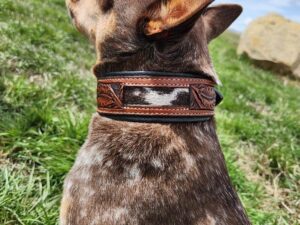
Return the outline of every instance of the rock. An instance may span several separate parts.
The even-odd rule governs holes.
[[[260,18],[252,22],[246,30],[241,36],[240,42],[238,48],[238,54],[245,54],[260,65],[267,68],[272,69],[281,73],[291,73],[296,78],[300,79],[300,24],[290,21],[279,15],[273,13]]]

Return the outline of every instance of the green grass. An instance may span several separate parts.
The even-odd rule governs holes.
[[[23,224],[57,224],[58,210],[64,176],[71,166],[77,151],[85,139],[91,114],[95,111],[95,80],[90,70],[95,60],[95,55],[89,44],[70,24],[63,1],[53,0],[46,3],[36,0],[0,0],[0,160],[0,224],[10,225]],[[237,38],[231,34],[227,34],[212,43],[211,49],[216,68],[223,83],[222,91],[226,99],[217,112],[218,131],[232,180],[239,192],[254,225],[300,225],[300,220],[300,122],[299,118],[300,86],[298,82],[282,79],[272,73],[255,67],[245,58],[237,58],[235,51]]]

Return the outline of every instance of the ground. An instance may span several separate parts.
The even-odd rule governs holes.
[[[95,61],[95,55],[90,44],[71,26],[63,1],[55,0],[44,2],[37,0],[0,0],[0,160],[0,224],[11,225],[23,224],[28,225],[38,224],[49,225],[57,224],[58,212],[63,180],[73,162],[77,151],[84,141],[87,134],[88,124],[92,114],[95,110],[95,80],[90,69]],[[299,81],[292,81],[256,67],[247,59],[236,55],[237,36],[231,34],[227,34],[212,43],[210,47],[217,72],[224,84],[220,89],[226,98],[217,111],[218,132],[226,158],[231,177],[254,225],[300,225],[300,117],[300,86]]]

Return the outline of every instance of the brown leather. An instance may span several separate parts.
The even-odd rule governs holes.
[[[193,117],[202,116],[213,116],[216,103],[216,94],[214,90],[215,83],[212,80],[196,78],[160,77],[110,77],[108,78],[100,78],[98,81],[97,95],[98,109],[99,114],[120,115],[149,116],[165,116],[172,117],[189,116]],[[187,102],[185,106],[160,106],[138,105],[128,105],[124,104],[123,94],[125,86],[130,87],[143,87],[147,88],[151,87],[168,88],[188,88],[189,92],[189,102]]]

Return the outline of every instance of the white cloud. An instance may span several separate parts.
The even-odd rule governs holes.
[[[244,19],[244,24],[247,25],[251,23],[254,19],[255,18],[249,17],[248,17]]]

